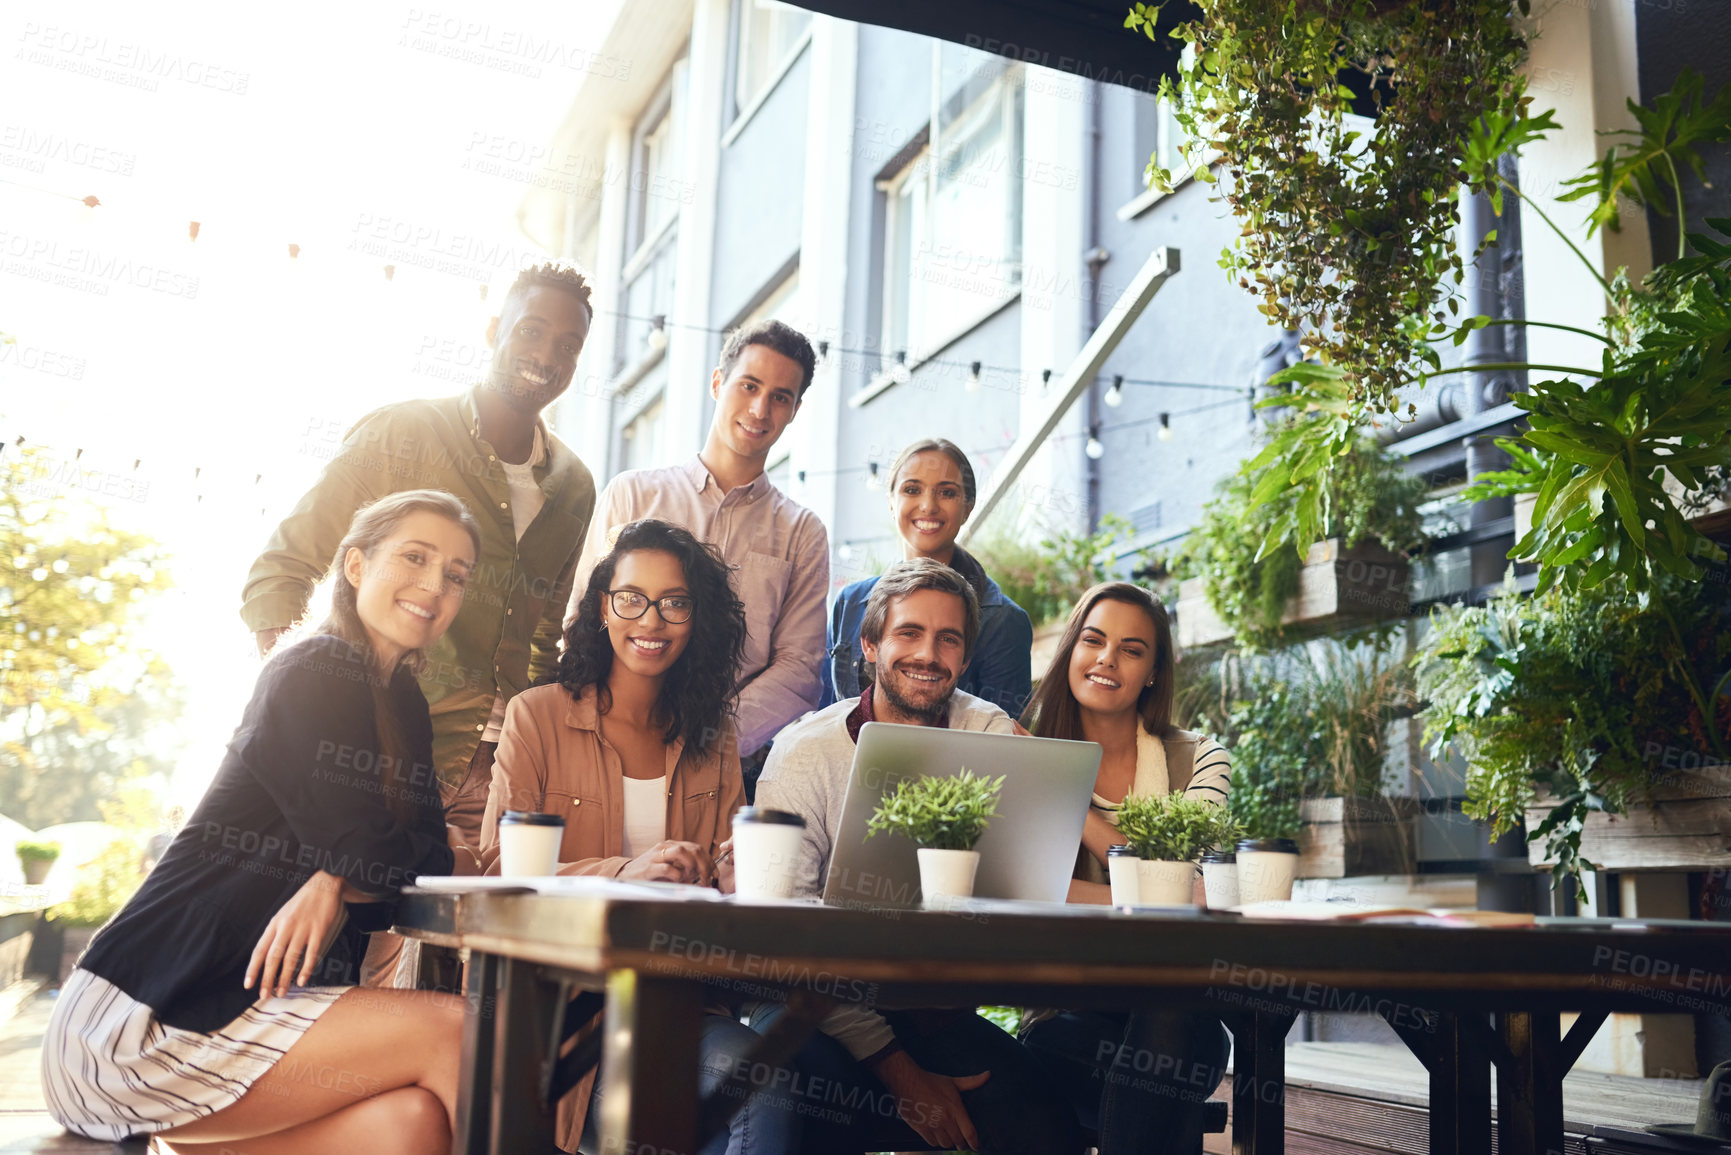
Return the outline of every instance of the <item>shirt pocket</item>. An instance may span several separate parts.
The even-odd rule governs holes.
[[[728,837],[727,833],[716,831],[719,791],[714,787],[686,792],[683,804],[683,828],[685,839],[708,849],[712,836],[717,843]]]
[[[568,862],[605,856],[606,838],[604,807],[599,795],[585,795],[550,791],[545,794],[544,812],[561,816],[565,819],[559,861]]]
[[[793,564],[789,561],[754,552],[748,552],[734,574],[735,595],[744,603],[747,628],[740,678],[744,681],[768,666],[772,652],[771,635],[780,614],[791,580]]]

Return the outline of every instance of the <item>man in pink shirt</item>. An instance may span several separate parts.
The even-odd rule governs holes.
[[[824,653],[829,565],[828,533],[816,514],[788,498],[768,480],[764,470],[771,449],[794,418],[815,371],[816,357],[806,337],[780,321],[766,320],[738,330],[726,341],[710,385],[717,405],[703,451],[683,465],[624,472],[609,483],[600,498],[578,561],[566,622],[572,620],[594,567],[621,526],[649,516],[682,526],[718,549],[732,571],[735,592],[744,604],[748,631],[740,673],[737,725],[748,794],[753,791],[765,746],[783,726],[817,706],[821,694],[820,665]]]

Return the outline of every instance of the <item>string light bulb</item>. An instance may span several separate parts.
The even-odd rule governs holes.
[[[906,363],[907,357],[906,349],[896,351],[895,360],[890,373],[892,379],[898,384],[906,384],[912,377]],[[875,477],[875,463],[873,467]]]
[[[871,491],[881,490],[882,482],[879,475],[880,468],[878,462],[874,460],[868,463],[868,474],[865,481],[866,488]]]
[[[666,315],[657,313],[652,319],[652,326],[646,337],[646,343],[652,353],[659,353],[665,350],[668,344],[668,335],[666,329]]]
[[[1103,399],[1105,404],[1110,407],[1117,408],[1122,404],[1123,396],[1122,384],[1124,379],[1122,375],[1116,375]]]
[[[1085,446],[1085,453],[1092,460],[1100,460],[1104,455],[1105,449],[1098,436],[1100,428],[1096,425],[1091,427],[1088,439]]]
[[[965,390],[970,393],[978,393],[982,388],[981,372],[982,363],[977,360],[971,363],[970,371],[965,386]]]
[[[1170,425],[1170,413],[1162,412],[1159,416],[1159,425],[1157,436],[1162,442],[1171,442],[1173,435]]]

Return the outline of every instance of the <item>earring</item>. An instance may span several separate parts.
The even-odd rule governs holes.
[[[608,627],[607,623],[604,619],[598,623],[596,627],[596,632],[603,633],[607,631]]]

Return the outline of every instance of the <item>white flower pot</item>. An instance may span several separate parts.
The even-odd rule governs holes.
[[[1161,906],[1191,905],[1193,901],[1193,885],[1196,867],[1192,862],[1141,859],[1138,864],[1138,880],[1139,904]]]
[[[1240,899],[1237,862],[1212,862],[1204,860],[1201,865],[1204,882],[1206,907],[1211,910],[1223,910],[1239,905]]]
[[[951,905],[950,900],[972,897],[980,853],[973,850],[953,850],[918,848],[917,855],[920,872],[923,906],[932,909],[944,909]]]
[[[1257,902],[1290,900],[1299,856],[1296,843],[1287,839],[1245,840],[1238,843],[1236,851],[1240,905],[1246,905]]]

